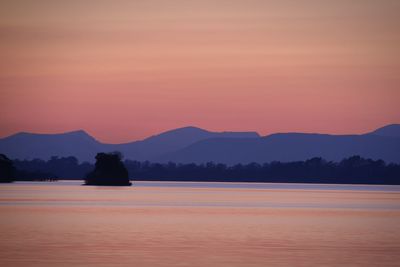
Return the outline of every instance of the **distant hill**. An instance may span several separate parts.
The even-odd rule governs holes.
[[[100,152],[106,152],[119,151],[123,153],[125,158],[139,160],[151,160],[160,156],[183,148],[199,141],[211,138],[260,138],[257,132],[211,132],[195,127],[184,127],[161,133],[139,141],[121,144],[105,144],[100,142],[82,130],[59,134],[46,134],[20,133],[4,138],[0,139],[0,152],[5,154],[14,159],[32,159],[37,158],[46,160],[53,156],[65,157],[66,156],[74,156],[81,161],[88,161],[93,162],[96,154]]]
[[[196,127],[191,126],[189,127],[180,128],[164,132],[160,134],[152,136],[143,140],[124,144],[114,145],[106,145],[106,151],[120,151],[124,154],[126,158],[141,160],[152,160],[162,155],[182,149],[190,145],[200,141],[212,138],[247,138],[251,139],[261,137],[255,132],[212,132]]]
[[[36,158],[41,159],[48,159],[52,156],[74,156],[82,161],[89,160],[93,161],[97,151],[102,149],[102,144],[83,131],[74,131],[72,132],[57,134],[38,134],[22,132],[2,139],[0,139],[0,151],[13,159],[32,159]]]
[[[400,124],[393,124],[378,129],[372,132],[360,135],[339,135],[292,133],[278,133],[263,137],[259,136],[256,132],[212,132],[195,127],[187,127],[176,129],[152,136],[143,140],[120,144],[105,144],[98,141],[84,131],[77,131],[60,134],[43,134],[19,133],[0,140],[0,152],[13,159],[29,159],[38,158],[47,160],[52,156],[74,156],[80,160],[93,162],[95,155],[99,152],[121,151],[127,159],[158,162],[202,163],[211,161],[229,164],[256,162],[285,161],[305,160],[314,157],[320,157],[330,160],[338,161],[346,157],[359,155],[365,158],[382,159],[388,162],[400,162]]]
[[[388,137],[399,137],[400,139],[400,124],[391,124],[378,129],[368,134],[383,136]]]
[[[367,158],[376,159],[382,159],[388,162],[400,162],[400,138],[395,138],[369,134],[363,135],[337,135],[315,134],[288,133],[284,134],[275,134],[260,138],[254,139],[209,139],[198,142],[178,151],[164,155],[156,160],[162,162],[170,161],[182,163],[191,163],[189,162],[202,163],[211,161],[229,164],[257,162],[261,163],[273,161],[280,161],[284,162],[304,160],[314,157],[321,157],[327,160],[339,161],[346,157],[357,155]]]

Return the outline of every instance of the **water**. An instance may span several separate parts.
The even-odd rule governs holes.
[[[0,185],[0,266],[195,266],[400,266],[400,186],[281,184],[147,182],[136,182],[133,187],[98,187],[80,186],[81,182],[60,181],[56,182],[31,182]]]

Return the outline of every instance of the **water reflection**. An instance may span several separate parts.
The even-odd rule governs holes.
[[[0,265],[5,266],[319,266],[323,265],[334,266],[350,265],[365,266],[396,266],[400,259],[400,193],[392,188],[385,190],[379,187],[347,188],[339,189],[335,186],[321,185],[312,188],[293,185],[270,188],[248,186],[234,187],[230,184],[194,185],[186,184],[142,183],[128,189],[85,187],[73,182],[29,183],[0,186]]]

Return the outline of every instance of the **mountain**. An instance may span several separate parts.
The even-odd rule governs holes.
[[[255,132],[211,132],[195,127],[184,127],[161,133],[139,141],[121,144],[105,144],[98,141],[82,130],[59,134],[44,134],[20,133],[1,139],[0,140],[0,153],[3,153],[14,159],[32,159],[37,158],[46,160],[53,156],[65,157],[66,156],[75,156],[81,161],[94,161],[94,156],[99,152],[104,152],[119,151],[123,153],[125,158],[139,160],[151,160],[164,154],[172,152],[183,148],[199,141],[211,138],[247,138],[251,139],[261,137]]]
[[[178,151],[164,155],[156,160],[162,162],[170,161],[182,163],[203,163],[211,161],[229,164],[257,162],[261,163],[273,161],[280,161],[285,162],[303,160],[309,159],[313,157],[321,157],[327,160],[338,161],[346,157],[357,155],[367,158],[378,159],[382,159],[388,162],[400,162],[400,138],[389,137],[370,134],[360,135],[337,135],[315,134],[293,133],[281,133],[255,139],[209,139],[198,142]]]
[[[400,162],[400,124],[392,124],[362,135],[338,135],[295,133],[279,133],[261,137],[255,132],[212,132],[196,127],[187,127],[176,129],[152,136],[143,140],[120,144],[105,144],[98,141],[82,130],[60,134],[43,134],[19,133],[0,140],[0,152],[11,158],[26,159],[38,158],[47,160],[52,156],[75,156],[81,161],[94,161],[94,156],[99,152],[121,151],[125,158],[142,161],[147,160],[155,162],[202,163],[212,161],[220,163],[233,164],[239,163],[281,161],[285,162],[308,159],[314,157],[321,157],[329,160],[338,161],[346,157],[357,155],[367,158],[382,159],[388,162]]]
[[[48,159],[52,156],[74,156],[81,160],[93,159],[96,154],[96,151],[101,150],[101,144],[96,140],[85,132],[80,130],[61,134],[38,134],[22,132],[2,139],[0,139],[0,153],[3,153],[13,159],[32,159],[36,158],[41,159]]]
[[[400,137],[400,124],[392,124],[385,126],[374,131],[369,134],[382,136],[389,137]]]
[[[125,156],[127,158],[141,160],[151,160],[161,155],[175,151],[200,141],[212,138],[256,138],[261,137],[255,132],[212,132],[199,128],[190,126],[190,127],[179,128],[162,133],[158,135],[155,135],[143,140],[125,144],[115,145],[108,145],[108,150],[112,151],[113,150],[121,151]]]

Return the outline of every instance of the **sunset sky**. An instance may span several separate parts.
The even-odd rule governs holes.
[[[165,0],[109,1],[1,0],[0,5],[0,138],[21,131],[53,133],[83,129],[101,141],[116,143],[135,140],[172,128],[193,125],[215,131],[230,130],[238,131],[251,130],[263,134],[293,131],[331,133],[362,133],[390,123],[400,123],[400,0],[309,0],[243,1],[228,0],[177,1]]]

